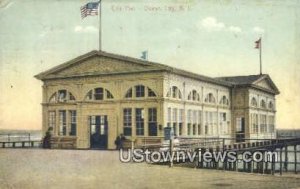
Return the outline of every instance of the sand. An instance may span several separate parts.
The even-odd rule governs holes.
[[[300,188],[300,175],[287,175],[281,176],[263,175],[212,170],[177,167],[170,168],[166,166],[154,165],[143,163],[121,163],[119,160],[119,152],[115,151],[79,150],[54,150],[32,149],[0,149],[0,189],[13,188],[27,189],[54,188],[62,188],[69,189],[82,188],[86,189],[93,188],[101,189],[120,188],[124,189],[129,188],[194,188],[293,188]]]

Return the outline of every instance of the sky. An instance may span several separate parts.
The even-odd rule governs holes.
[[[140,58],[141,52],[148,50],[148,60],[161,63],[212,77],[259,74],[259,51],[254,48],[254,42],[262,36],[262,55],[263,73],[269,74],[281,93],[277,97],[277,128],[285,128],[300,129],[300,52],[300,0],[254,0],[250,1],[220,0],[162,0],[102,0],[101,6],[102,50],[107,52]],[[0,129],[41,129],[41,122],[42,82],[34,78],[34,75],[88,52],[99,49],[99,16],[91,16],[81,19],[80,7],[90,1],[84,0],[0,0]]]

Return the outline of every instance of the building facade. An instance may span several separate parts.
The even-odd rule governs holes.
[[[165,65],[99,51],[93,51],[34,76],[43,82],[42,122],[43,134],[50,128],[57,143],[61,142],[70,143],[77,148],[94,148],[115,149],[115,138],[122,133],[129,139],[136,140],[147,137],[152,138],[163,136],[163,127],[172,127],[176,136],[195,137],[214,137],[235,138],[237,142],[241,142],[246,138],[275,138],[275,125],[276,103],[275,96],[280,92],[267,74],[259,75],[213,78],[170,67]]]

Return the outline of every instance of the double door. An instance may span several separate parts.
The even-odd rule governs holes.
[[[89,118],[90,122],[90,148],[107,149],[108,139],[108,125],[107,116],[105,115],[98,115],[94,116],[90,116]]]

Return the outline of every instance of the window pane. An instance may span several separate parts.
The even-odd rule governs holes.
[[[135,86],[136,92],[136,97],[144,97],[145,95],[145,87],[142,85],[137,85],[139,86]]]
[[[144,124],[143,109],[141,108],[137,108],[136,111],[136,135],[144,135]]]
[[[103,88],[96,88],[95,91],[94,96],[96,101],[97,100],[103,100],[103,95],[104,97],[103,92]]]
[[[123,131],[125,136],[131,136],[132,134],[132,109],[130,108],[125,108],[123,111],[123,122],[124,126],[123,124],[124,131]]]

